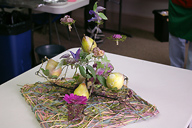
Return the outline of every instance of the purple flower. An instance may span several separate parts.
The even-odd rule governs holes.
[[[94,15],[94,17],[93,17],[89,20],[87,21],[89,22],[93,21],[94,22],[101,23],[101,21],[102,19],[107,20],[107,17],[102,13],[99,12],[105,10],[105,8],[101,6],[98,6],[97,8],[97,2],[95,2],[94,9],[89,11],[90,16],[91,15]]]
[[[122,43],[125,39],[126,41],[127,36],[126,35],[114,34],[113,36],[107,37],[109,39],[113,41],[116,41],[116,45],[118,45],[121,40]]]
[[[104,66],[104,68],[98,67],[97,66],[96,62],[93,66],[93,68],[96,68],[96,75],[103,75],[104,77],[108,75],[108,74],[114,70],[114,68],[112,64],[107,62],[101,64],[105,65]]]
[[[104,10],[105,10],[105,8],[101,6],[99,6],[96,8],[96,12],[100,12]]]
[[[65,95],[63,99],[64,100],[69,104],[86,104],[87,100],[86,96],[80,96],[74,95],[72,92],[70,95],[66,94]]]
[[[104,73],[105,69],[104,68],[100,68],[96,71],[96,75],[102,75]]]
[[[113,37],[115,39],[121,39],[123,37],[119,34],[114,34]]]
[[[96,17],[92,17],[89,21],[88,19],[88,22],[95,21],[99,22],[103,19],[97,14],[99,13],[92,11],[94,10],[90,10],[89,13],[91,15],[95,14],[93,15]]]
[[[81,52],[80,48],[75,52],[77,53],[73,53],[71,50],[70,52],[74,59],[77,61],[80,59],[80,52]]]
[[[113,69],[114,71],[114,68],[112,64],[110,63],[106,63],[108,66],[109,70],[106,72],[110,73]],[[105,64],[105,66],[106,66],[106,65]]]
[[[69,15],[65,15],[63,19],[62,17],[60,20],[61,24],[65,23],[63,24],[69,23],[73,23],[75,21],[71,18],[70,17]]]

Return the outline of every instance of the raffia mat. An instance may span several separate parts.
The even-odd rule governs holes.
[[[63,99],[63,95],[73,93],[68,89],[59,87],[51,86],[49,82],[39,82],[29,85],[25,85],[21,88],[21,92],[23,96],[27,102],[30,106],[40,124],[44,128],[66,128],[70,127],[81,128],[102,128],[106,127],[109,128],[120,127],[132,123],[134,123],[140,120],[145,120],[156,116],[159,112],[155,106],[149,103],[136,94],[133,90],[129,89],[129,92],[131,92],[131,96],[125,98],[121,98],[115,99],[113,95],[109,96],[109,93],[104,91],[100,92],[99,94],[108,96],[113,98],[110,98],[96,95],[91,96],[88,101],[82,114],[81,118],[72,120],[73,121],[68,121],[68,114],[67,103]],[[71,83],[60,83],[60,85],[71,86]],[[122,89],[125,91],[118,94],[122,94],[128,90],[126,89]],[[117,97],[117,95],[114,96]]]

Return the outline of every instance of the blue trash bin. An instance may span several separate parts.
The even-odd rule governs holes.
[[[9,24],[3,23],[0,24],[0,60],[1,58],[0,67],[0,84],[1,84],[9,80],[14,77],[15,77],[24,72],[28,70],[32,67],[31,52],[32,47],[31,46],[31,22],[28,16],[28,19],[27,16],[18,12],[18,16],[20,19],[19,21],[13,24]],[[8,15],[7,13],[6,18]]]

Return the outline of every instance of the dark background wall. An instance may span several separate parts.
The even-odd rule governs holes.
[[[168,0],[122,0],[123,3],[122,8],[122,12],[125,14],[139,16],[151,18],[153,18],[153,16],[152,11],[155,10],[164,9],[168,9]],[[118,5],[113,3],[114,2],[108,2],[108,3],[107,11],[114,12],[118,12]],[[103,2],[103,0],[99,0],[101,1],[98,3],[102,4]],[[117,1],[119,0],[115,0]]]

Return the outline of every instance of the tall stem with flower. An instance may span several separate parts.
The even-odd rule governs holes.
[[[94,36],[94,40],[95,40],[99,31],[100,31],[102,30],[98,27],[103,23],[102,20],[108,20],[108,18],[103,14],[105,13],[100,12],[106,9],[105,8],[101,6],[97,6],[97,2],[96,2],[93,7],[93,10],[90,10],[89,13],[90,15],[94,15],[94,17],[93,17],[89,20],[87,21],[89,22],[93,22],[97,23],[96,27],[93,29],[92,33]],[[96,33],[95,31],[96,29]]]

